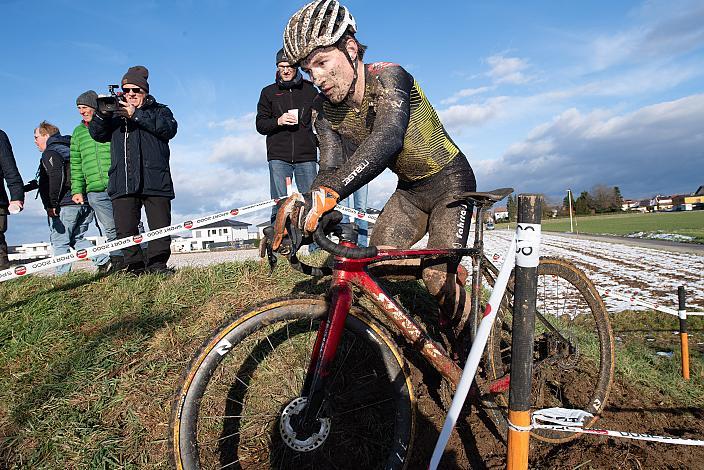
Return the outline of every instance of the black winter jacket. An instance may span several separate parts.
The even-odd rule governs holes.
[[[287,87],[281,81],[277,72],[277,82],[262,89],[257,108],[256,128],[259,133],[267,136],[266,140],[267,148],[267,160],[281,160],[294,163],[317,161],[317,140],[312,128],[311,110],[312,102],[318,93],[312,83],[306,80],[299,80],[297,84]],[[291,109],[299,109],[299,125],[278,126],[277,119]]]
[[[39,182],[39,194],[42,200],[45,209],[57,208],[76,204],[72,201],[70,174],[70,142],[71,136],[63,136],[57,133],[48,138],[46,148],[42,154],[40,162],[38,184]]]
[[[0,207],[7,208],[10,200],[15,200],[24,201],[23,180],[18,170],[10,142],[8,136],[4,131],[0,130]],[[10,195],[9,200],[2,179],[6,180]]]
[[[96,112],[89,126],[90,137],[99,142],[111,142],[111,165],[108,173],[109,177],[107,192],[112,199],[128,195],[174,197],[173,183],[170,172],[170,151],[168,143],[177,133],[177,123],[170,109],[165,105],[157,103],[151,95],[147,95],[143,105],[135,111],[131,119],[125,119],[116,115],[106,116]]]

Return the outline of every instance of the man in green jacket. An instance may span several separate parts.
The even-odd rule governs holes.
[[[84,194],[87,196],[87,202],[94,211],[108,241],[116,240],[116,231],[111,200],[106,191],[108,183],[108,173],[111,163],[110,143],[100,143],[92,139],[88,130],[88,126],[94,115],[97,105],[97,92],[89,90],[79,96],[76,101],[79,113],[82,117],[82,121],[74,130],[71,140],[70,152],[72,200],[78,204],[85,204]],[[105,257],[105,263],[99,264],[98,271],[103,272],[119,270],[123,264],[123,257],[121,251],[117,250],[110,253],[110,258]]]

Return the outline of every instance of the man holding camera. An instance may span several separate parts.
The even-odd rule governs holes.
[[[94,212],[103,230],[108,242],[117,239],[112,204],[106,190],[108,185],[108,171],[111,165],[110,144],[96,142],[90,135],[88,128],[97,108],[97,93],[91,89],[81,94],[76,101],[78,111],[82,118],[82,122],[75,128],[71,139],[70,150],[71,184],[72,200],[77,204],[81,205],[87,202]],[[121,268],[123,264],[122,252],[118,250],[110,253],[110,260],[99,267],[99,272],[115,271]]]
[[[5,132],[0,129],[0,265],[0,270],[8,269],[10,266],[8,255],[8,247],[5,237],[5,233],[7,229],[7,214],[21,211],[24,203],[24,195],[23,182],[20,174],[17,168],[11,145]],[[1,181],[4,179],[10,192],[10,199]]]
[[[123,93],[117,103],[117,110],[112,110],[113,106],[103,106],[99,98],[97,111],[89,125],[89,131],[92,138],[99,142],[111,142],[111,166],[107,191],[112,201],[113,212],[118,238],[122,238],[137,235],[142,206],[144,207],[150,231],[171,225],[171,200],[175,197],[169,164],[170,152],[168,141],[176,135],[177,123],[168,107],[157,102],[149,93],[148,70],[142,66],[129,67],[121,82]],[[146,257],[139,245],[123,249],[124,259],[128,272],[135,274],[150,273],[169,274],[173,272],[166,266],[170,255],[170,237],[149,241]]]
[[[93,219],[93,212],[91,208],[85,205],[78,205],[71,199],[70,166],[70,136],[62,136],[58,128],[44,120],[34,131],[35,144],[42,154],[39,169],[39,193],[49,219],[50,237],[54,256],[69,253],[71,248],[78,250],[92,248],[92,243],[84,237]],[[106,270],[101,265],[107,265],[109,258],[103,254],[93,257],[93,263],[102,271]],[[65,264],[56,267],[56,274],[64,274],[71,271],[71,264]]]

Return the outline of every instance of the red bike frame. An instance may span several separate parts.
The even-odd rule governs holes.
[[[393,323],[408,341],[445,377],[456,385],[459,381],[462,370],[450,357],[443,347],[428,336],[420,326],[408,313],[375,279],[369,272],[368,266],[384,261],[408,259],[429,259],[433,258],[460,259],[464,256],[481,256],[481,251],[475,248],[461,249],[397,249],[379,250],[377,255],[371,258],[355,259],[335,257],[331,285],[329,292],[330,304],[327,319],[320,324],[302,393],[309,399],[304,421],[310,423],[317,417],[324,400],[326,380],[331,375],[331,365],[336,355],[338,344],[344,328],[345,320],[352,304],[353,298],[352,286],[357,286]],[[349,242],[342,242],[341,246],[352,247],[357,246]]]

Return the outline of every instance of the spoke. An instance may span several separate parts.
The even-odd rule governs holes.
[[[266,337],[268,343],[271,348],[272,352],[276,351],[270,339],[270,337],[268,334]]]
[[[256,414],[244,415],[246,414],[238,415],[231,415],[209,416],[201,416],[198,418],[209,419],[219,419],[248,418],[273,417],[277,417],[279,414],[273,414],[259,413],[261,414]]]
[[[357,411],[384,403],[394,400],[392,398],[388,398],[374,403],[372,403],[349,410],[341,413],[337,413],[337,416],[341,416],[350,413]]]
[[[230,438],[240,434],[242,432],[238,431],[236,432],[219,438],[218,441],[222,441]]]
[[[239,462],[239,459],[236,460],[221,467],[219,468],[223,469],[231,466]]]

